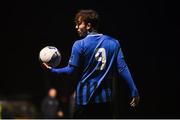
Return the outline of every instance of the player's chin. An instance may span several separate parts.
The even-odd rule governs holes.
[[[80,32],[78,32],[79,37],[82,37],[84,35]]]

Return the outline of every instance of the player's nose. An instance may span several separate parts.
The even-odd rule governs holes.
[[[75,28],[78,29],[78,25],[76,25]]]

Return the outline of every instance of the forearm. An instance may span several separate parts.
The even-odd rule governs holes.
[[[63,74],[72,75],[75,71],[76,68],[73,66],[69,65],[63,68],[52,68],[51,71],[53,74]]]
[[[117,68],[119,73],[126,82],[128,85],[130,89],[131,95],[132,97],[137,96],[139,96],[138,91],[136,87],[130,72],[126,63],[124,59],[123,54],[120,48],[117,59]]]
[[[119,71],[119,73],[126,82],[128,84],[131,94],[132,97],[137,96],[139,96],[139,94],[135,84],[132,77],[130,72],[127,66],[124,66],[123,70]]]

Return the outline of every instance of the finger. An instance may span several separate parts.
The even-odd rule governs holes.
[[[136,101],[132,101],[130,104],[131,107],[136,107],[138,104],[138,102]]]
[[[135,107],[135,104],[130,104],[131,107]]]
[[[131,104],[133,104],[135,100],[134,97],[130,103]]]
[[[136,104],[133,102],[129,104],[132,106]]]
[[[44,68],[49,69],[50,69],[52,68],[45,63],[42,63],[44,67]]]
[[[129,106],[134,107],[138,106],[137,105],[136,103],[133,103]]]

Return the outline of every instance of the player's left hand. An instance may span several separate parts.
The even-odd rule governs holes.
[[[130,101],[130,106],[135,108],[136,107],[138,106],[140,98],[139,96],[135,96],[137,97],[133,97],[131,103]]]

